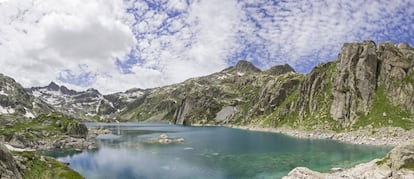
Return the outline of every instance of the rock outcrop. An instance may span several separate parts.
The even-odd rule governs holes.
[[[47,113],[53,111],[54,109],[43,101],[36,98],[32,95],[28,94],[22,86],[13,79],[2,74],[0,74],[0,115],[9,116],[13,118],[13,116],[22,116],[28,118],[33,118],[41,113]],[[8,118],[9,117],[0,118],[0,123]]]
[[[278,65],[274,66],[269,69],[265,71],[265,73],[276,76],[287,73],[291,72],[295,72],[295,71],[290,65],[286,64],[282,65]]]
[[[347,124],[351,124],[361,115],[365,115],[369,112],[375,92],[377,84],[376,82],[377,78],[377,72],[378,60],[375,43],[371,41],[367,41],[360,43],[350,43],[344,44],[338,60],[336,73],[333,77],[333,100],[330,112],[333,118],[338,121],[342,125]]]
[[[16,162],[13,156],[10,152],[4,145],[0,143],[0,178],[5,179],[20,179],[22,178],[21,171],[20,171]]]
[[[336,61],[320,65],[316,67],[308,74],[300,85],[297,95],[298,97],[292,101],[284,101],[284,107],[279,110],[275,116],[276,123],[287,124],[294,127],[301,127],[306,126],[312,130],[319,129],[348,129],[359,128],[364,126],[377,127],[395,126],[410,130],[414,125],[413,117],[414,95],[413,85],[414,81],[413,67],[414,61],[414,49],[403,43],[398,45],[395,45],[389,42],[377,45],[371,41],[365,41],[360,43],[345,43]],[[293,115],[295,119],[291,119]]]
[[[378,86],[385,87],[387,98],[394,104],[403,107],[412,112],[414,112],[414,72],[414,49],[407,44],[403,43],[396,45],[389,42],[387,43],[381,43],[377,49],[379,62]]]
[[[401,145],[396,147],[389,152],[384,160],[385,160],[385,164],[389,167],[394,171],[396,171],[402,169],[409,169],[414,170],[414,139],[412,139]]]
[[[58,148],[75,149],[86,149],[95,148],[94,142],[87,140],[88,130],[84,123],[83,125],[73,118],[64,116],[64,115],[56,113],[52,113],[47,115],[43,114],[29,121],[20,121],[16,122],[12,125],[4,126],[0,126],[0,142],[6,142],[12,146],[18,148],[23,148],[41,150],[45,150]]]

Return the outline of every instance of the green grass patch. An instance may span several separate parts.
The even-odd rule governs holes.
[[[410,163],[403,165],[402,169],[403,168],[408,169],[410,170],[413,170],[414,172],[414,163]]]
[[[67,165],[49,157],[42,157],[38,155],[33,152],[13,152],[14,155],[18,155],[26,158],[26,162],[21,163],[26,166],[26,170],[23,174],[23,179],[35,179],[33,178],[40,179],[82,179],[83,177],[78,173],[69,168]]]
[[[388,162],[390,159],[388,156],[384,158],[383,159],[376,162],[377,165],[380,166],[385,164],[388,163]]]
[[[67,130],[75,125],[82,125],[76,119],[68,117],[58,113],[52,113],[48,114],[43,114],[38,116],[38,117],[31,120],[26,120],[14,123],[13,125],[0,126],[0,135],[5,136],[6,140],[10,139],[14,136],[20,138],[24,138],[25,141],[33,141],[40,138],[45,137],[44,134],[48,133],[50,138],[58,137],[60,133],[61,134],[68,132]]]
[[[405,108],[397,106],[392,105],[392,103],[388,100],[386,96],[385,87],[381,86],[377,89],[375,96],[370,113],[367,115],[361,116],[357,121],[352,127],[355,129],[359,129],[360,127],[364,127],[370,125],[374,127],[383,127],[387,126],[400,127],[407,130],[414,128],[414,121],[410,120],[411,114]]]

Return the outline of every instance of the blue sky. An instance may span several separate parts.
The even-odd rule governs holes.
[[[412,46],[414,42],[414,0],[380,1],[370,1],[358,0],[354,1],[336,0],[281,1],[259,0],[177,0],[173,1],[161,0],[91,0],[87,1],[75,0],[68,1],[46,0],[0,0],[0,64],[3,68],[0,72],[13,77],[26,87],[47,85],[51,80],[78,90],[94,87],[105,93],[127,90],[134,87],[145,88],[155,87],[180,82],[191,77],[205,75],[219,71],[242,60],[249,60],[263,70],[279,64],[289,64],[301,73],[307,73],[319,63],[335,60],[344,42],[358,42],[364,40],[373,40],[377,43],[391,41],[395,43],[406,42]]]

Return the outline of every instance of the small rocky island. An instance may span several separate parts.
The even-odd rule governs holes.
[[[185,139],[180,137],[181,138],[172,138],[170,137],[166,134],[162,134],[157,138],[150,138],[144,141],[144,143],[153,144],[173,144],[182,143],[186,140]]]

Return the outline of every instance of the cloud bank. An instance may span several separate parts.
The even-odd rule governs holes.
[[[378,42],[386,41],[414,43],[414,2],[409,0],[385,1],[342,1],[338,0],[302,1],[230,0],[226,1],[214,0],[123,0],[91,0],[87,1],[75,0],[67,1],[45,0],[2,0],[0,4],[0,59],[1,73],[11,76],[26,87],[46,85],[52,80],[75,89],[96,88],[105,93],[120,91],[135,87],[148,88],[179,82],[191,77],[209,74],[235,64],[240,59],[248,60],[263,69],[279,64],[289,63],[299,72],[305,73],[319,63],[335,59],[343,43],[369,39]]]

